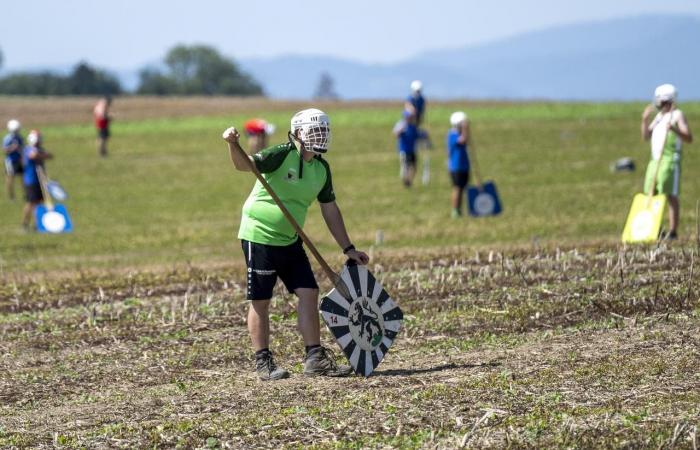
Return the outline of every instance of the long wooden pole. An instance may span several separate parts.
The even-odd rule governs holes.
[[[46,175],[42,166],[37,164],[36,167],[36,171],[39,179],[40,185],[44,199],[44,204],[48,210],[53,210],[54,208],[53,202],[49,192],[47,188],[47,179]]]

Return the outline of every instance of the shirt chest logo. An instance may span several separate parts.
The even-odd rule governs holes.
[[[293,168],[289,168],[285,177],[285,181],[295,184],[299,181],[297,169]]]

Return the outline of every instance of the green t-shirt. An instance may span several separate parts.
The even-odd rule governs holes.
[[[335,201],[329,164],[318,155],[308,162],[302,159],[300,153],[292,143],[289,142],[265,149],[253,155],[255,165],[300,226],[303,227],[309,206],[316,198],[321,204]],[[257,181],[243,206],[238,238],[261,244],[280,246],[290,245],[298,239],[297,234],[282,212],[260,182]]]

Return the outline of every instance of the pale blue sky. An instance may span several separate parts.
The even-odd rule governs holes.
[[[366,62],[390,63],[408,58],[422,51],[480,43],[523,32],[572,23],[644,14],[672,13],[700,16],[700,0],[476,0],[351,0],[347,1],[275,0],[249,0],[244,2],[232,0],[16,0],[2,4],[3,30],[0,34],[0,48],[4,54],[4,71],[20,68],[70,66],[82,59],[99,66],[114,69],[132,69],[161,60],[167,49],[176,43],[201,43],[213,45],[226,55],[236,58],[265,57],[294,53],[326,55]]]

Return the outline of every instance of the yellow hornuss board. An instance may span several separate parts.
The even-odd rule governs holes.
[[[644,243],[653,242],[658,239],[665,209],[667,200],[665,195],[650,196],[640,193],[635,195],[626,223],[622,236],[623,243]]]

